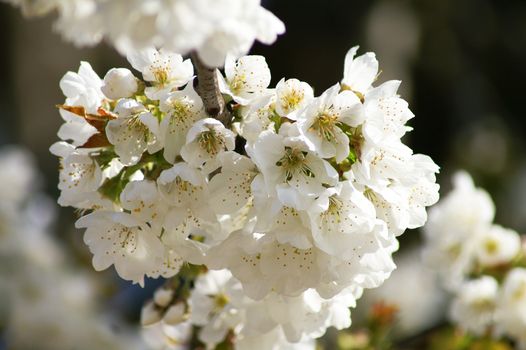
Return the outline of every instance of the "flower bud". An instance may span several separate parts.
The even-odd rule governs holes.
[[[162,317],[161,313],[156,308],[154,303],[152,302],[148,302],[148,303],[144,305],[141,311],[141,322],[142,326],[148,326],[156,323],[161,321]]]
[[[185,304],[181,302],[171,306],[166,313],[163,318],[163,321],[167,324],[171,325],[175,325],[181,323],[187,319],[186,308]]]
[[[110,99],[117,100],[117,99],[131,97],[138,89],[138,84],[136,79],[131,71],[125,68],[113,68],[108,71],[104,78],[104,83],[101,89],[105,96]]]
[[[167,307],[172,300],[174,292],[172,289],[168,289],[162,288],[157,290],[154,294],[154,300],[155,304],[159,306],[164,308]]]

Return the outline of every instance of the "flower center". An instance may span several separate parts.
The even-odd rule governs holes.
[[[303,99],[304,98],[304,94],[303,93],[296,90],[291,90],[290,92],[283,96],[282,100],[282,104],[284,108],[288,111],[290,111],[296,108]]]
[[[246,84],[246,75],[244,74],[236,74],[232,80],[230,82],[230,88],[234,94],[238,94],[243,88]]]
[[[336,215],[339,216],[340,214],[343,203],[342,202],[336,195],[334,195],[329,198],[329,206],[327,212],[332,215]]]
[[[335,140],[335,134],[338,122],[337,116],[324,112],[318,116],[312,125],[310,129],[317,131],[318,135],[326,140],[330,142]]]
[[[177,124],[185,123],[186,120],[186,123],[189,119],[190,110],[190,106],[186,103],[182,101],[176,100],[171,103],[172,111],[171,109],[170,117],[169,121],[170,125]]]
[[[222,136],[218,134],[213,130],[209,130],[201,133],[198,140],[200,147],[208,153],[212,155],[216,155],[220,150],[224,148],[224,140]]]
[[[487,239],[484,245],[485,249],[488,254],[492,255],[498,252],[499,245],[497,241],[493,239]]]
[[[152,68],[152,72],[155,78],[156,82],[162,86],[168,83],[169,71],[170,70],[166,67],[159,66]]]
[[[367,187],[366,187],[363,193],[365,197],[371,201],[372,202],[377,204],[378,198],[375,192],[371,188]]]
[[[330,197],[329,198],[329,206],[327,210],[321,214],[321,218],[327,225],[327,223],[334,224],[340,224],[341,222],[342,209],[343,205],[342,201],[335,195],[334,195]]]
[[[175,183],[179,191],[184,192],[188,191],[191,185],[189,182],[182,179],[180,178],[182,177],[177,176],[175,180]]]
[[[474,306],[480,312],[485,312],[493,310],[495,306],[494,301],[489,298],[480,298],[476,300],[475,299]]]
[[[127,123],[128,129],[130,130],[134,130],[138,132],[145,132],[147,129],[146,125],[140,120],[139,115],[140,114],[138,114],[128,118]]]
[[[286,147],[284,156],[275,164],[282,168],[285,174],[286,181],[290,181],[294,176],[298,172],[302,173],[312,178],[314,175],[307,164],[306,158],[307,152],[302,151],[298,149],[293,149],[289,147]]]
[[[214,297],[214,304],[217,310],[222,310],[230,301],[228,297],[224,293],[220,293]]]
[[[136,233],[131,230],[130,228],[123,226],[120,231],[119,233],[119,237],[121,248],[125,250],[129,253],[131,254],[135,252],[137,248],[137,246]]]

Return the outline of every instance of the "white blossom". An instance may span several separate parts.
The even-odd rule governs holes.
[[[155,232],[146,225],[143,225],[129,214],[116,212],[96,211],[79,219],[76,224],[76,228],[86,228],[84,240],[93,254],[93,266],[98,271],[104,270],[113,265],[122,278],[144,286],[144,277],[159,265],[163,252],[162,244]]]
[[[341,162],[349,155],[350,147],[350,140],[340,126],[356,127],[362,123],[364,118],[361,102],[355,94],[349,91],[344,91],[340,92],[340,86],[337,84],[325,92],[305,107],[305,109],[293,114],[291,118],[297,120],[299,128],[301,132],[309,142],[309,146],[311,150],[316,152],[321,158],[330,158],[335,157],[337,162]]]
[[[81,62],[78,73],[71,72],[67,72],[60,82],[60,87],[66,98],[65,104],[69,106],[79,106],[84,108],[87,113],[96,113],[104,100],[104,96],[101,90],[102,82],[98,75],[94,72],[90,64],[86,62]],[[75,146],[83,145],[90,137],[97,133],[96,128],[91,125],[83,118],[61,108],[60,113],[65,122],[60,128],[58,132],[58,136],[65,141],[71,140]]]
[[[60,82],[60,87],[66,98],[66,104],[72,106],[83,106],[88,113],[96,113],[104,98],[101,88],[103,86],[103,82],[88,62],[81,62],[78,73],[70,72],[66,73]]]
[[[106,179],[113,177],[122,169],[123,165],[117,161],[113,161],[109,163],[106,169],[101,169],[100,165],[94,160],[86,150],[77,150],[71,145],[65,142],[58,142],[51,146],[50,151],[61,158],[61,167],[58,187],[61,193],[58,199],[58,203],[63,206],[73,206],[84,209],[98,209],[103,208],[112,209],[115,205],[109,200],[102,197],[97,191]]]
[[[114,110],[118,117],[109,121],[106,127],[106,134],[109,140],[115,147],[115,151],[119,157],[121,162],[126,165],[132,165],[137,163],[145,152],[154,153],[161,149],[162,145],[160,141],[159,122],[143,105],[131,99],[121,99]]]
[[[247,105],[252,100],[264,94],[266,89],[270,85],[271,75],[270,70],[263,56],[245,56],[240,58],[236,61],[233,56],[226,57],[225,70],[226,79],[219,74],[219,85],[222,93],[229,95],[238,103],[242,105]]]
[[[222,0],[218,1],[198,0],[196,1],[184,1],[174,2],[167,6],[167,10],[159,14],[159,25],[162,29],[164,45],[177,52],[187,53],[195,49],[206,65],[211,67],[222,66],[228,54],[239,57],[247,53],[255,39],[265,44],[270,44],[274,42],[279,34],[284,33],[285,29],[283,23],[268,11],[261,7],[260,0],[243,1],[239,0]]]
[[[354,188],[350,182],[345,182],[339,183],[337,187],[327,189],[316,201],[313,209],[309,212],[311,220],[312,230],[312,235],[317,246],[328,254],[338,256],[344,259],[350,259],[355,252],[357,247],[367,245],[370,240],[377,222],[374,207],[363,194]],[[380,234],[387,235],[386,231]]]
[[[475,253],[479,264],[483,266],[493,266],[508,263],[517,256],[521,247],[521,241],[518,233],[510,229],[506,229],[498,225],[493,225],[485,230],[485,232],[481,232],[481,236],[477,243],[475,250]]]
[[[227,214],[232,215],[251,203],[252,197],[251,183],[258,172],[253,162],[247,157],[231,151],[227,151],[218,155],[218,160],[221,167],[221,172],[213,176],[209,183],[210,196],[209,201],[216,214],[223,215]]]
[[[78,152],[73,152],[63,159],[62,164],[63,168],[61,172],[59,187],[61,191],[61,196],[58,203],[64,206],[71,205],[82,207],[83,195],[90,193],[96,192],[103,182],[102,172],[99,165],[87,154],[83,154]]]
[[[344,76],[341,83],[347,88],[363,96],[370,89],[378,74],[378,62],[374,53],[370,52],[360,56],[355,57],[359,47],[355,46],[349,50],[345,58],[344,72]]]
[[[217,219],[208,201],[210,195],[206,178],[203,173],[185,163],[178,163],[171,168],[162,172],[157,181],[160,194],[171,206],[163,225],[166,231],[162,238],[163,242],[178,253],[194,261],[199,261],[202,249],[206,249],[199,242],[192,240],[190,236],[202,237],[208,245],[223,238],[223,233],[219,228]]]
[[[161,98],[176,88],[186,85],[193,78],[193,67],[190,60],[183,60],[183,56],[164,50],[157,50],[153,48],[149,48],[136,52],[130,52],[127,57],[131,65],[137,70],[141,72],[145,81],[152,83],[152,87],[146,87],[145,92],[146,96],[152,99],[157,99]]]
[[[397,91],[401,82],[392,80],[372,89],[365,94],[364,101],[364,106],[367,117],[362,128],[364,138],[368,141],[376,144],[380,144],[385,140],[391,138],[401,138],[406,132],[411,130],[411,127],[405,126],[406,122],[415,116],[408,107],[408,103],[397,95]]]
[[[504,281],[497,299],[497,309],[495,319],[496,330],[497,334],[503,334],[515,338],[523,348],[526,346],[526,334],[524,331],[526,328],[526,269],[522,268],[514,268],[509,272]]]
[[[164,156],[167,161],[171,163],[175,163],[175,159],[180,153],[181,149],[186,142],[186,135],[195,122],[206,117],[201,99],[194,89],[190,82],[183,91],[175,91],[167,94],[165,98],[160,101],[160,110],[166,114],[160,124],[160,132],[164,141]]]
[[[164,222],[166,213],[168,209],[167,204],[163,200],[157,189],[157,185],[156,182],[149,180],[143,180],[139,181],[130,181],[123,190],[120,195],[120,201],[122,208],[129,211],[133,217],[146,223],[153,228],[159,228]]]
[[[157,322],[149,326],[143,327],[142,336],[146,343],[149,349],[162,350],[188,350],[192,336],[192,325],[190,322],[186,322],[175,325],[168,324],[162,320],[161,322]]]
[[[492,323],[494,318],[495,307],[498,295],[498,282],[493,278],[486,275],[481,278],[464,282],[459,288],[459,292],[456,296],[452,304],[451,311],[451,315],[452,319],[466,329],[478,335],[483,335]]]
[[[132,96],[138,89],[138,83],[136,79],[131,71],[125,68],[111,68],[106,74],[103,81],[104,81],[103,85],[101,89],[105,96],[110,99],[117,100],[121,98],[127,98]]]
[[[283,134],[276,134],[270,131],[263,132],[255,144],[251,147],[247,147],[247,151],[261,172],[268,193],[273,196],[280,192],[284,195],[297,194],[300,199],[312,200],[324,190],[323,184],[332,185],[337,182],[337,174],[333,167],[326,161],[317,156],[314,152],[311,152],[308,145],[302,137],[287,136],[287,128],[293,133],[293,126],[282,125]],[[298,200],[296,204],[299,207],[307,205]]]
[[[289,79],[287,80],[283,79],[276,85],[276,106],[275,104],[276,113],[283,117],[288,117],[293,112],[306,106],[314,97],[313,88],[308,83],[300,81],[297,79]]]
[[[174,296],[174,292],[173,289],[166,288],[162,288],[157,290],[154,294],[154,300],[155,304],[160,306],[163,307],[168,307]],[[176,306],[179,305],[178,303]]]
[[[454,288],[462,282],[474,266],[476,259],[476,250],[482,235],[489,229],[495,214],[495,207],[489,195],[486,191],[475,187],[471,178],[466,172],[460,172],[453,178],[454,188],[436,207],[431,210],[430,219],[425,228],[425,236],[427,241],[424,256],[428,263],[439,271],[446,284],[450,288]]]
[[[105,19],[98,11],[98,5],[96,1],[90,0],[72,0],[68,1],[59,1],[57,8],[60,15],[53,27],[60,33],[65,40],[70,41],[78,45],[91,46],[100,42],[105,34],[103,29]]]
[[[242,119],[239,123],[234,123],[234,127],[238,128],[238,133],[244,138],[246,139],[249,145],[253,145],[258,139],[261,133],[266,130],[275,131],[275,122],[271,119],[275,117],[275,104],[276,96],[269,94],[258,98],[252,101],[250,105],[245,108],[241,109]]]
[[[226,151],[232,151],[235,146],[235,136],[233,132],[225,128],[222,123],[215,119],[211,118],[206,118],[196,122],[188,131],[186,138],[186,143],[181,149],[181,157],[192,166],[203,168],[208,173],[216,169],[219,165],[217,157]]]
[[[294,247],[301,249],[307,249],[312,247],[312,231],[307,210],[296,209],[297,204],[293,195],[290,199],[284,198],[280,199],[276,197],[272,197],[266,192],[265,187],[262,183],[262,178],[258,177],[253,181],[254,197],[254,208],[257,215],[257,222],[255,228],[256,232],[265,233],[274,236],[279,243],[284,244],[289,244]]]

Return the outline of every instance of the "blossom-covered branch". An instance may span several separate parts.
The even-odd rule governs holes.
[[[275,88],[270,88],[271,72],[263,56],[226,57],[224,73],[213,71],[217,84],[211,84],[220,105],[231,104],[233,121],[210,118],[203,85],[215,80],[198,81],[201,96],[194,90],[192,62],[168,50],[148,49],[128,54],[131,65],[142,74],[142,81],[126,68],[111,69],[102,81],[87,63],[82,63],[78,73],[67,73],[60,83],[67,100],[59,107],[65,122],[58,134],[63,139],[51,148],[61,159],[60,203],[89,211],[77,221],[77,227],[86,229],[84,238],[93,254],[93,265],[98,271],[113,265],[121,277],[143,285],[145,276],[173,278],[187,262],[210,272],[192,277],[197,287],[180,295],[175,291],[149,311],[145,309],[145,323],[161,324],[164,331],[182,336],[184,328],[197,332],[199,341],[211,348],[227,340],[239,348],[270,348],[277,344],[313,347],[312,339],[322,336],[328,327],[344,328],[350,325],[348,307],[353,306],[365,288],[379,287],[395,267],[391,254],[399,248],[396,237],[408,229],[425,224],[427,207],[438,200],[437,167],[428,156],[414,154],[400,139],[410,129],[404,124],[413,117],[406,102],[397,95],[398,80],[374,86],[379,66],[373,52],[356,57],[357,48],[352,48],[346,58],[343,79],[316,98],[310,85],[295,79],[281,80]],[[197,60],[198,79],[202,79],[200,64]],[[235,144],[246,145],[241,151]],[[206,68],[208,78],[213,70]]]

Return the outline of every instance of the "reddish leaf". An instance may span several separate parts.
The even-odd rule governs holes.
[[[111,146],[111,144],[104,133],[97,133],[90,137],[85,144],[80,147],[85,148],[93,148],[106,147]]]

